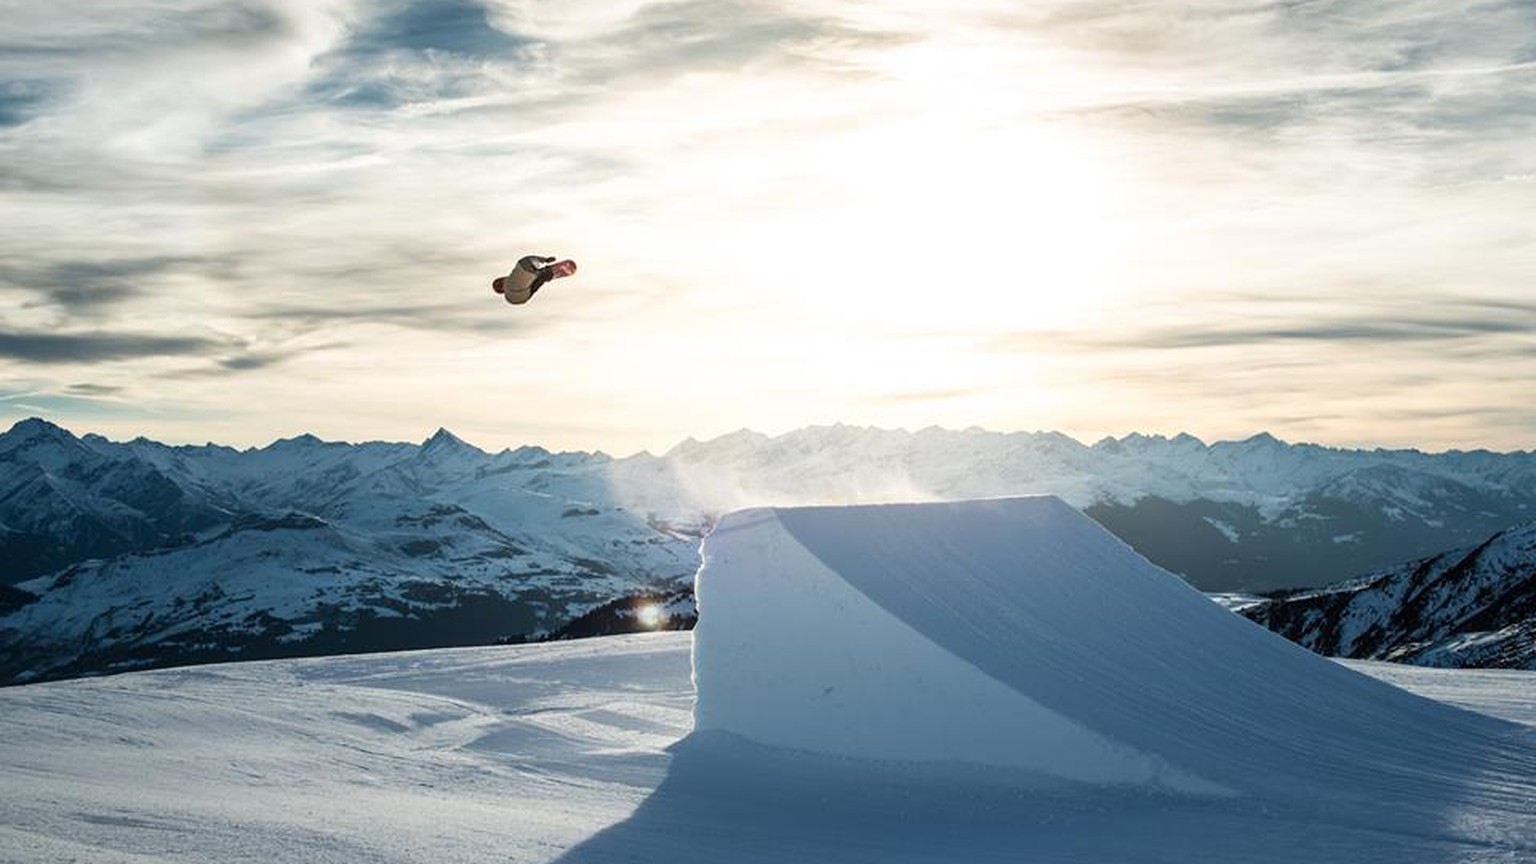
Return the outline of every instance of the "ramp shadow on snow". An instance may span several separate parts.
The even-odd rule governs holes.
[[[1491,842],[1485,838],[1453,836],[1464,814],[1456,804],[1421,807],[1385,823],[1310,802],[1181,796],[1135,788],[1089,787],[1015,773],[960,766],[925,767],[861,762],[763,748],[725,733],[697,733],[676,744],[667,777],[628,819],[592,836],[556,859],[561,864],[661,861],[760,862],[1084,862],[1165,862],[1218,861],[1233,864],[1399,864],[1521,860],[1536,844]],[[1471,766],[1467,783],[1477,785],[1478,768]]]

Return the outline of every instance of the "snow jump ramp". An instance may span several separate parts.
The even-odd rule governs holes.
[[[706,540],[696,588],[701,617],[694,635],[695,732],[726,732],[768,747],[887,762],[989,765],[1080,783],[1163,789],[1178,794],[1384,801],[1438,799],[1457,794],[1467,771],[1505,773],[1526,789],[1535,775],[1529,730],[1423,699],[1313,654],[1218,606],[1057,498],[1046,496],[946,503],[752,509],[726,515]]]
[[[1144,559],[1062,501],[1047,497],[931,504],[758,509],[727,514],[705,541],[696,587],[701,616],[693,640],[695,729],[669,749],[667,772],[631,816],[567,850],[558,864],[610,864],[617,861],[868,864],[959,862],[1115,864],[1497,864],[1536,860],[1536,730],[1422,699],[1316,656],[1227,611]]]

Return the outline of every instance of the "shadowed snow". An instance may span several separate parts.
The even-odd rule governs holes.
[[[696,728],[708,741],[723,733],[763,745],[835,757],[938,764],[952,762],[1040,772],[1067,780],[1186,793],[1219,789],[1321,818],[1391,832],[1434,832],[1536,843],[1536,819],[1526,814],[1536,782],[1536,755],[1527,730],[1411,695],[1312,654],[1227,611],[1144,559],[1087,517],[1052,496],[948,503],[750,510],[728,515],[706,541],[698,585],[700,624],[695,634]]]

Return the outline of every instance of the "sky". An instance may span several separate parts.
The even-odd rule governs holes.
[[[1536,8],[1527,0],[1295,0],[1036,0],[673,0],[71,0],[0,3],[0,423],[40,415],[80,433],[253,447],[307,431],[334,440],[421,440],[441,426],[488,450],[528,443],[625,455],[748,428],[771,434],[815,424],[1061,431],[1085,441],[1137,431],[1230,440],[1266,430],[1284,439],[1347,446],[1536,450]],[[489,282],[530,252],[575,258],[581,271],[515,308],[492,293]]]

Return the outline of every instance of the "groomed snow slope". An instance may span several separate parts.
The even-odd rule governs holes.
[[[563,643],[212,665],[0,689],[0,863],[325,862],[329,864],[433,864],[666,862],[677,864],[996,862],[1223,864],[1505,864],[1536,860],[1530,829],[1533,778],[1471,777],[1456,801],[1439,802],[1441,818],[1383,832],[1348,809],[1323,809],[1244,798],[1148,794],[1089,784],[1033,789],[992,783],[987,776],[920,778],[878,763],[755,749],[727,736],[691,735],[690,634],[663,633]],[[1420,693],[1536,726],[1536,672],[1450,671],[1355,663]],[[1503,799],[1506,812],[1464,806],[1471,799]]]
[[[1509,815],[1528,839],[1536,826],[1500,794],[1486,795],[1483,780],[1501,778],[1528,793],[1536,773],[1536,753],[1525,730],[1413,696],[1325,660],[1219,607],[1175,577],[1152,565],[1091,520],[1053,496],[934,504],[758,509],[729,514],[706,540],[697,587],[701,621],[695,635],[696,730],[722,732],[774,747],[838,756],[930,763],[954,761],[1038,772],[1069,780],[1288,801],[1327,812],[1348,806],[1353,816],[1394,831],[1443,820],[1447,810]]]

